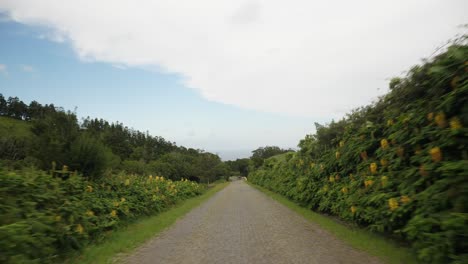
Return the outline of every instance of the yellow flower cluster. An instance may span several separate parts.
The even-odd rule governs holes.
[[[345,143],[342,139],[339,143],[340,148],[341,147],[344,147]]]
[[[396,198],[391,198],[388,200],[388,204],[391,211],[392,209],[392,211],[398,208],[399,206],[398,202]]]
[[[430,152],[431,157],[434,162],[440,162],[442,159],[442,155],[441,151],[439,147],[435,147],[431,149],[430,148],[429,154]]]
[[[79,223],[76,227],[75,231],[79,233],[79,234],[83,234],[84,230],[83,226],[80,224]]]
[[[336,151],[338,152],[335,153],[336,159],[339,159],[341,155],[340,152]]]
[[[434,113],[430,112],[432,113],[428,113],[427,115],[427,119],[428,121],[432,121],[434,117]]]
[[[351,206],[350,209],[353,215],[354,214],[355,214],[357,210],[357,207],[355,206]]]
[[[113,217],[116,217],[117,215],[117,211],[116,210],[112,210],[110,214],[112,218]]]
[[[410,202],[412,200],[406,195],[402,195],[400,199],[401,203],[406,204]]]
[[[89,185],[88,185],[86,189],[87,192],[93,192],[93,187]]]
[[[126,185],[124,186],[129,186],[130,184],[130,179],[126,179],[124,184]]]
[[[387,139],[382,139],[380,143],[381,143],[381,148],[384,149],[388,148],[389,145]]]
[[[395,124],[394,123],[393,119],[389,119],[388,121],[387,119],[387,126],[391,126]]]
[[[388,164],[389,163],[388,160],[384,159],[382,159],[381,158],[380,163],[382,167],[386,167]]]
[[[331,183],[335,182],[335,177],[334,176],[330,176],[329,178],[329,182],[333,182]]]
[[[447,125],[447,123],[445,115],[443,112],[439,112],[435,117],[435,123],[441,128],[445,128]]]
[[[310,164],[310,168],[314,168],[315,167],[315,163],[311,162]]]
[[[365,179],[364,184],[366,188],[368,187],[371,187],[373,185],[374,181],[372,180],[366,180]]]
[[[462,126],[461,122],[458,117],[453,117],[450,121],[450,128],[453,130],[457,130],[462,128]]]
[[[347,194],[348,192],[348,188],[344,187],[341,189],[341,191],[343,194]]]
[[[86,213],[86,215],[90,217],[94,216],[94,212],[90,210],[89,209]]]
[[[371,163],[370,166],[370,170],[372,174],[378,173],[377,172],[377,164],[375,163]]]

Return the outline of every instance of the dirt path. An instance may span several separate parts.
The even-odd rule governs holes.
[[[232,183],[198,208],[193,210],[167,230],[147,243],[126,259],[126,263],[137,263],[141,264],[150,263],[201,263],[205,264],[218,263],[263,263],[267,264],[282,263],[318,263],[322,264],[331,263],[380,263],[377,259],[352,248],[312,223],[242,181]]]

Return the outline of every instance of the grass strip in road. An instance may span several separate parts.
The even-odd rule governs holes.
[[[228,185],[229,181],[217,184],[209,189],[201,195],[188,199],[165,211],[154,216],[147,217],[136,221],[121,229],[115,231],[102,242],[98,244],[89,244],[80,255],[67,262],[72,264],[103,263],[112,263],[117,256],[130,252],[165,229],[170,226],[178,219],[193,209],[198,206]]]
[[[414,255],[410,250],[399,245],[389,239],[361,228],[347,226],[342,224],[331,218],[312,211],[295,203],[282,195],[275,193],[267,189],[249,182],[249,185],[255,188],[309,220],[319,225],[319,226],[356,249],[362,250],[381,259],[384,263],[395,264],[399,264],[403,263],[408,264],[414,264],[418,263]]]

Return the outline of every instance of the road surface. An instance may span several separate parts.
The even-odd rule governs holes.
[[[368,263],[381,263],[378,259],[358,250],[352,248],[311,222],[242,181],[237,181],[231,183],[200,206],[190,212],[171,227],[138,249],[124,260],[125,263],[145,264],[154,263],[162,264],[193,263],[207,264],[216,263],[223,264],[262,263],[269,264],[282,263],[335,264],[344,263],[355,264]]]

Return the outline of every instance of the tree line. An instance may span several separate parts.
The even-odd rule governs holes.
[[[11,97],[7,99],[0,93],[0,110],[1,122],[18,125],[24,123],[24,133],[12,134],[4,129],[0,131],[0,159],[3,165],[18,169],[18,168],[31,166],[43,170],[60,170],[64,167],[71,172],[75,170],[87,177],[98,178],[105,172],[122,171],[129,173],[143,175],[153,174],[163,176],[173,180],[178,180],[182,178],[205,182],[213,181],[229,173],[229,166],[221,161],[219,156],[202,150],[177,146],[175,142],[171,142],[159,136],[152,136],[147,132],[143,132],[130,128],[119,122],[111,122],[101,119],[88,117],[79,121],[75,113],[51,104],[42,105],[36,101],[26,104],[17,97]],[[14,122],[10,119],[19,120]]]

